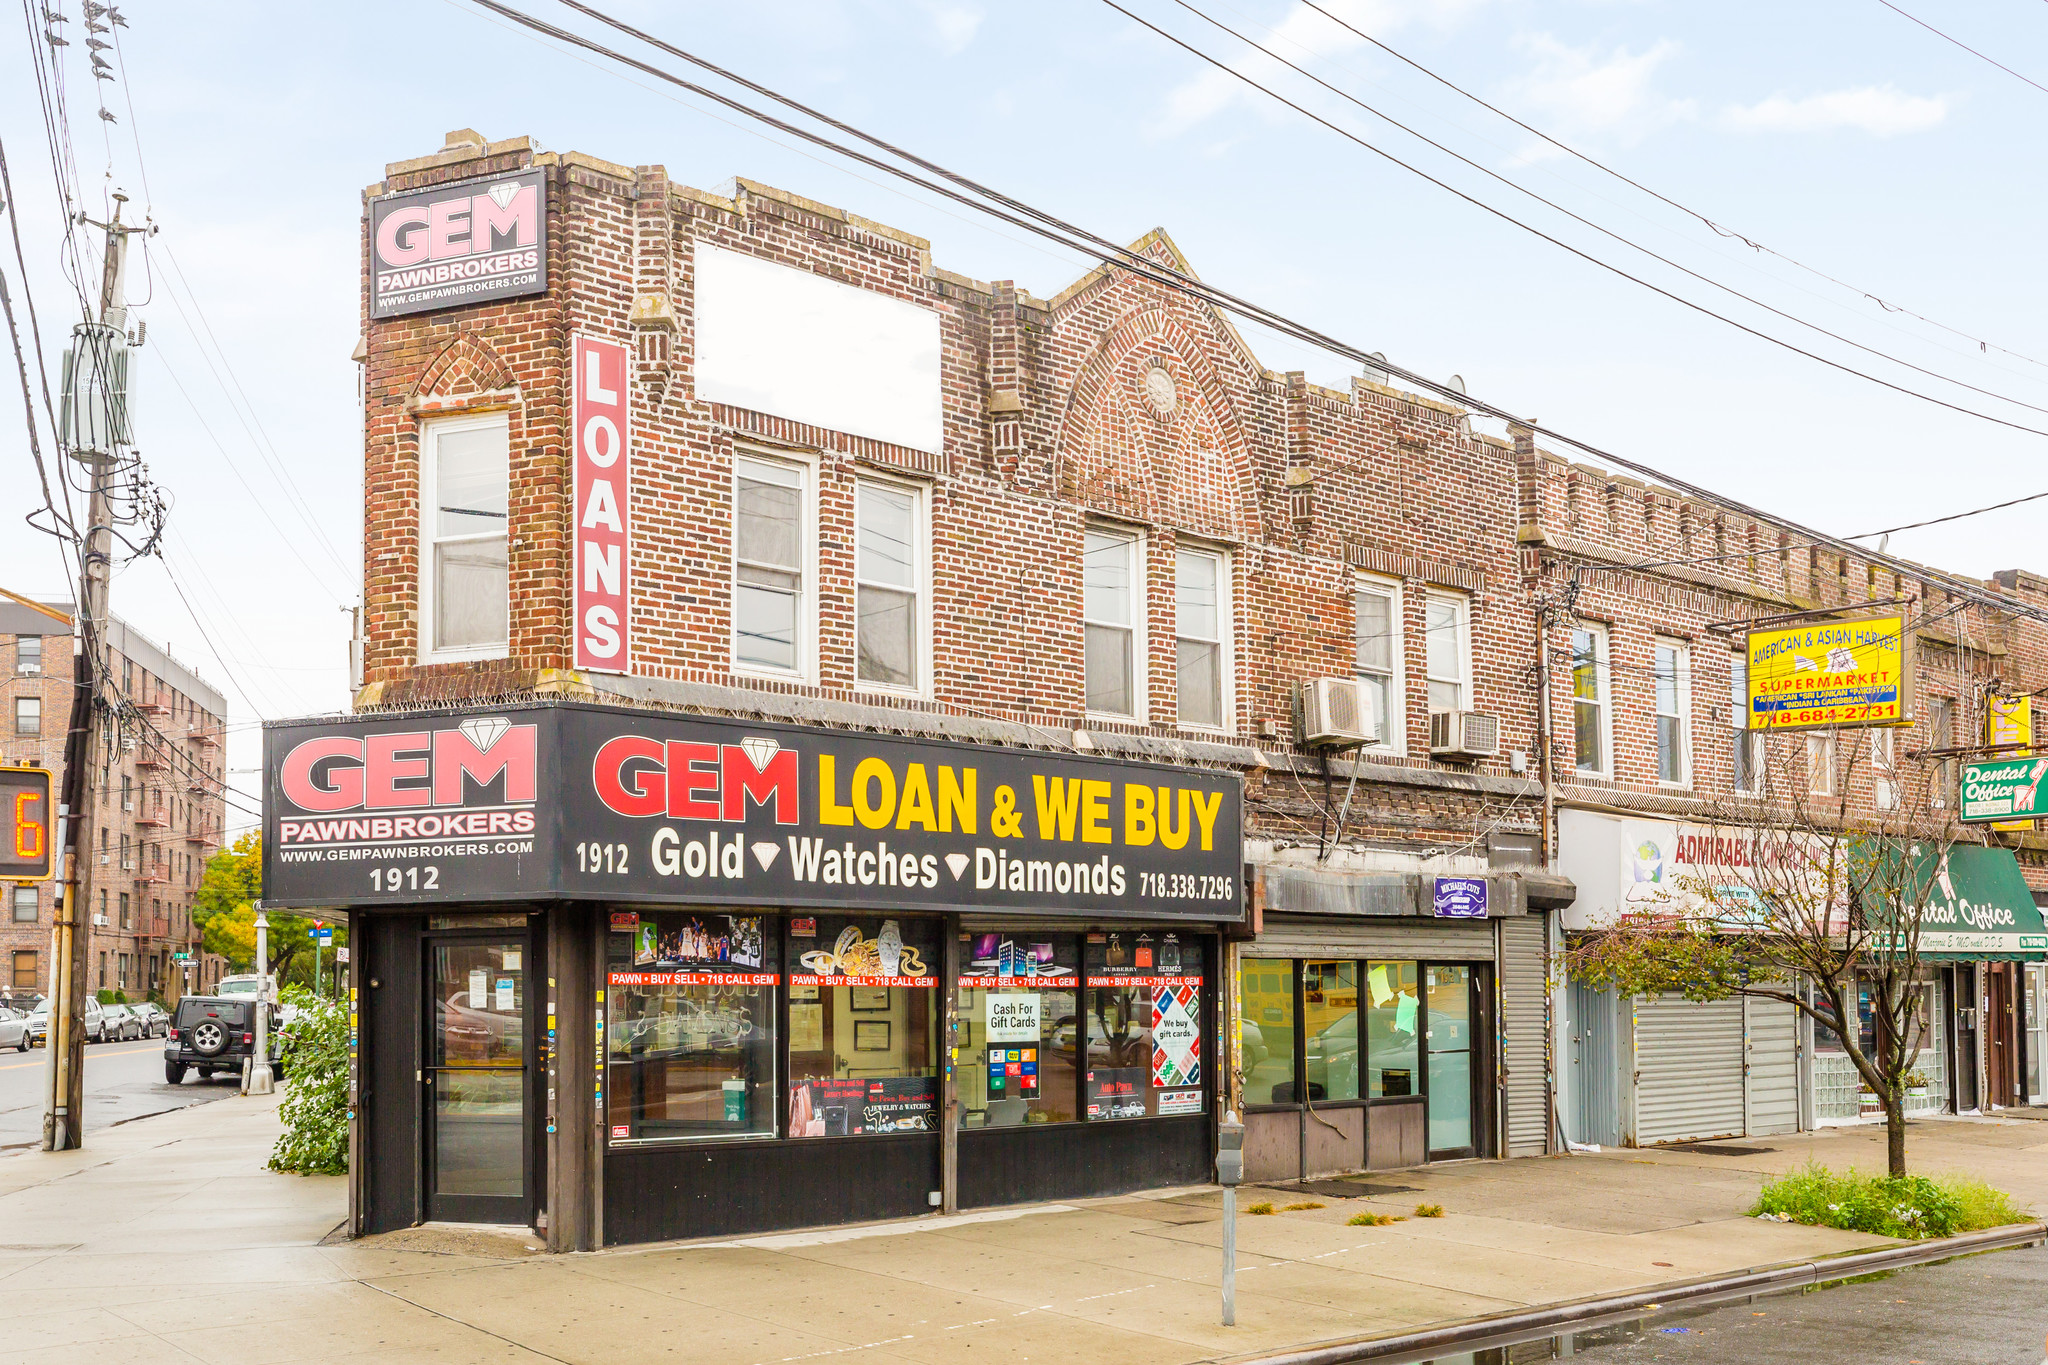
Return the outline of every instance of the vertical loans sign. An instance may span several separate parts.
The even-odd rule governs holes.
[[[574,668],[625,674],[629,666],[630,536],[630,436],[627,406],[627,348],[619,343],[576,333],[572,338],[574,473]]]

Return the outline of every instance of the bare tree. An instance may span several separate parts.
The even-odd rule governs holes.
[[[1786,1002],[1834,1034],[1886,1114],[1889,1173],[1906,1173],[1904,1090],[1926,1040],[1920,1009],[1922,911],[1941,880],[1958,833],[1951,762],[1898,755],[1896,732],[1855,729],[1753,737],[1762,770],[1761,792],[1715,800],[1699,820],[1711,833],[1662,905],[1631,912],[1580,940],[1567,957],[1570,972],[1591,984],[1632,996],[1672,990],[1701,1003],[1741,995]],[[1865,1044],[1857,1007],[1862,989],[1870,993],[1871,1041]],[[1851,800],[1853,791],[1875,794],[1867,806]]]

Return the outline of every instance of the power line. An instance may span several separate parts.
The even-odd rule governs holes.
[[[471,2],[539,32],[629,66],[822,147],[1074,249],[1092,246],[1129,273],[1363,365],[1369,365],[1470,411],[1499,419],[1746,516],[1795,532],[1987,608],[2047,620],[2048,611],[1984,589],[1979,583],[1863,547],[1754,507],[1539,424],[1368,353],[1264,307],[1208,285],[1187,274],[1011,198],[727,71],[575,0],[562,2],[612,27],[856,137],[900,159],[925,168],[972,193],[956,191],[700,85],[654,65],[493,0]]]
[[[1648,248],[1489,168],[1400,121],[1214,18],[1188,0],[1174,0],[1181,8],[1373,116],[1505,186],[1614,241],[1702,283],[1785,320],[1863,352],[1943,382],[2001,401],[2047,415],[2048,408],[1961,380],[1849,338],[1743,292]],[[1163,31],[1139,19],[1155,32],[1170,37]],[[1270,96],[1281,97],[1262,86]],[[1111,6],[1128,15],[1118,4]]]
[[[1887,0],[1876,0],[1881,5],[1938,37],[2042,92],[2048,95],[2048,87],[2006,66],[1995,59],[1936,28]]]
[[[1579,161],[1700,222],[1716,234],[1783,261],[1804,272],[1866,298],[1888,312],[1902,314],[1975,344],[1982,351],[1995,350],[2039,367],[2048,368],[2048,363],[1976,336],[1899,305],[1775,249],[1733,229],[1557,139],[1450,80],[1328,10],[1314,0],[1301,0],[1301,4],[1423,75]]]

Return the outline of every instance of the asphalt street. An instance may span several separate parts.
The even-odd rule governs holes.
[[[161,1038],[89,1045],[85,1057],[86,1112],[85,1126],[87,1134],[122,1122],[232,1095],[239,1090],[239,1074],[225,1075],[203,1082],[192,1072],[179,1087],[165,1083]],[[0,1051],[0,1159],[40,1143],[47,1070],[47,1053],[39,1047],[26,1053]]]
[[[2048,1356],[2048,1247],[1982,1254],[1888,1273],[1868,1280],[1684,1314],[1663,1315],[1619,1328],[1577,1336],[1569,1357],[1595,1362],[1712,1362],[1716,1365],[1970,1365],[2037,1365]]]

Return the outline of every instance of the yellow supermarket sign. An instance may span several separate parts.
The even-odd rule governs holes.
[[[1843,726],[1895,726],[1911,724],[1911,665],[1905,616],[1897,613],[1752,631],[1747,636],[1747,724],[1753,730],[1788,730]]]

